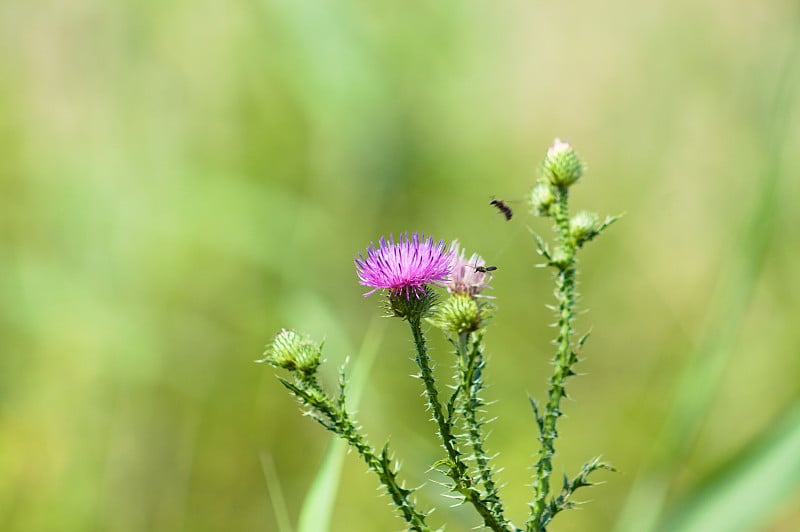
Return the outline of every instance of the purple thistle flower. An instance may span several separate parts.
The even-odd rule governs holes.
[[[373,287],[371,291],[364,293],[365,297],[380,289],[388,289],[391,296],[404,295],[409,300],[412,293],[421,299],[425,294],[425,284],[440,284],[448,280],[452,270],[452,250],[447,250],[443,239],[436,243],[432,237],[425,238],[424,234],[420,235],[414,232],[409,240],[408,233],[400,236],[399,242],[395,243],[391,235],[388,241],[382,237],[377,248],[372,242],[367,249],[366,259],[361,252],[354,260],[361,285]]]
[[[491,274],[479,270],[478,268],[486,266],[485,260],[479,255],[474,252],[468,260],[465,256],[465,250],[461,248],[457,240],[451,244],[452,256],[452,272],[451,277],[445,285],[449,292],[465,294],[472,296],[478,295],[483,289],[487,287],[492,278]]]

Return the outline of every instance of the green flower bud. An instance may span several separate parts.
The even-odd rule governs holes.
[[[321,352],[321,345],[316,343],[309,338],[301,336],[293,330],[282,329],[267,348],[263,362],[292,371],[299,371],[303,373],[310,374],[315,372],[320,362]]]
[[[530,200],[535,213],[540,216],[549,216],[551,213],[551,207],[555,201],[555,197],[551,186],[548,182],[539,181],[534,186],[531,192]]]
[[[583,164],[579,159],[571,145],[556,138],[554,144],[548,150],[542,168],[544,176],[552,185],[560,187],[567,187],[577,182],[583,172]]]
[[[560,268],[565,268],[569,264],[570,258],[566,251],[563,247],[559,246],[552,252],[551,257],[550,263]]]
[[[570,234],[574,239],[577,245],[579,246],[597,235],[599,224],[598,216],[594,213],[581,211],[570,220]]]
[[[435,315],[430,321],[436,326],[444,330],[458,334],[477,330],[482,326],[481,307],[475,298],[463,293],[459,293],[453,295],[437,308]]]

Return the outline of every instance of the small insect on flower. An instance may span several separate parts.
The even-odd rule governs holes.
[[[458,242],[454,241],[450,246],[453,251],[452,266],[452,274],[450,279],[445,284],[448,290],[452,294],[466,294],[471,296],[475,296],[481,293],[489,285],[492,276],[486,274],[497,269],[495,266],[486,266],[484,259],[474,252],[468,259],[465,255],[465,250],[461,248]]]
[[[511,208],[502,200],[497,199],[493,197],[489,204],[497,207],[498,211],[502,213],[507,221],[511,220],[513,216],[513,212]]]

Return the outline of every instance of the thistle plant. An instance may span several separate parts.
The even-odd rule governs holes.
[[[584,166],[570,145],[557,139],[547,151],[539,178],[529,192],[533,214],[552,219],[556,237],[549,243],[533,232],[534,245],[556,278],[555,305],[557,335],[554,341],[553,369],[546,401],[542,405],[530,399],[538,435],[538,447],[534,452],[532,492],[528,518],[522,528],[510,522],[501,496],[494,456],[487,449],[484,413],[488,404],[482,398],[486,360],[484,337],[496,314],[494,299],[485,294],[492,280],[493,270],[478,253],[468,257],[457,240],[449,245],[417,233],[401,235],[398,241],[382,238],[354,259],[360,284],[371,288],[364,296],[382,291],[389,315],[407,321],[415,348],[414,359],[443,453],[433,466],[449,496],[474,508],[481,526],[496,531],[544,532],[557,514],[576,505],[573,496],[578,489],[591,485],[596,470],[613,468],[598,458],[588,460],[574,477],[564,476],[561,487],[556,490],[551,484],[561,405],[588,334],[575,341],[574,321],[576,313],[577,255],[583,246],[601,234],[616,218],[607,216],[602,222],[596,214],[585,212],[569,214],[569,191],[582,177]],[[281,330],[268,347],[262,361],[289,371],[293,379],[277,378],[296,397],[306,414],[347,442],[373,471],[410,530],[429,531],[426,518],[430,511],[418,509],[414,491],[402,482],[400,467],[386,443],[379,451],[370,445],[346,404],[347,376],[342,367],[336,395],[326,391],[317,376],[323,346],[291,330]],[[453,375],[446,394],[436,378],[423,327],[427,323],[439,328],[453,347]],[[436,289],[448,294],[441,300]]]

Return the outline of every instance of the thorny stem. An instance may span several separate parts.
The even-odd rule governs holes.
[[[531,532],[542,532],[553,516],[548,507],[547,500],[550,490],[550,478],[552,471],[552,458],[555,453],[554,442],[558,436],[557,421],[562,414],[560,407],[561,399],[566,396],[565,386],[567,378],[574,375],[572,367],[577,361],[577,354],[573,351],[571,343],[573,332],[572,324],[574,317],[576,273],[575,262],[576,243],[569,233],[568,200],[567,188],[557,188],[554,217],[559,234],[560,243],[565,254],[565,260],[558,264],[556,297],[558,302],[557,315],[558,335],[556,339],[557,350],[554,359],[554,372],[550,380],[550,387],[544,413],[540,421],[540,447],[535,468],[534,497],[526,529]]]
[[[474,481],[468,473],[466,464],[461,460],[460,453],[456,446],[455,437],[452,432],[451,422],[445,418],[441,404],[438,398],[438,393],[420,322],[420,316],[408,318],[416,348],[416,360],[421,372],[421,377],[424,383],[428,402],[438,427],[439,434],[448,457],[447,464],[447,473],[454,482],[454,489],[473,505],[483,519],[486,526],[496,532],[507,532],[508,528],[495,516],[474,485]]]
[[[387,444],[379,454],[367,443],[347,411],[342,407],[337,407],[331,399],[324,392],[314,376],[300,374],[294,384],[280,378],[283,384],[298,397],[301,402],[312,409],[311,415],[327,429],[337,434],[358,452],[370,470],[376,473],[390,496],[394,505],[398,507],[411,530],[418,532],[431,532],[425,522],[425,515],[417,511],[413,503],[409,498],[413,490],[401,486],[397,480],[397,470],[393,467]]]
[[[481,430],[482,424],[477,417],[477,409],[484,404],[479,396],[482,386],[482,372],[485,364],[481,345],[482,337],[480,332],[459,334],[457,345],[462,378],[461,386],[465,390],[464,417],[468,439],[472,447],[478,474],[478,479],[482,482],[485,492],[485,499],[491,510],[504,523],[508,523],[503,515],[504,509],[498,493],[498,488],[494,481],[492,471],[489,465],[489,459],[484,448],[484,438]]]

